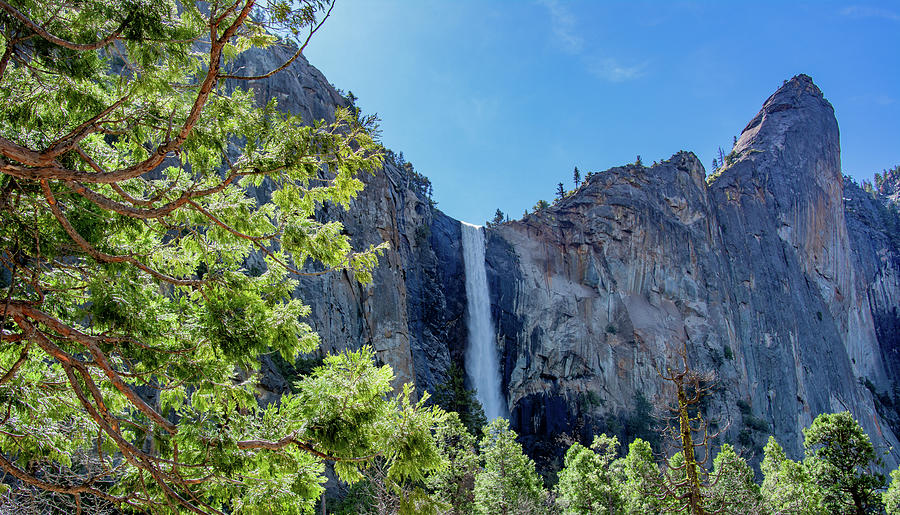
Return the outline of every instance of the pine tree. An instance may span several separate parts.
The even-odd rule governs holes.
[[[882,496],[882,501],[885,507],[886,512],[890,515],[896,515],[900,514],[900,467],[890,473],[891,481],[889,486]]]
[[[477,434],[487,422],[481,405],[477,399],[475,391],[465,387],[465,372],[453,362],[447,372],[447,380],[437,387],[432,399],[433,402],[448,412],[453,412],[470,433]]]
[[[636,166],[641,167],[643,166],[642,160],[640,155],[637,155],[635,163]]]
[[[823,498],[821,489],[814,483],[805,467],[801,464],[787,458],[782,448],[771,435],[764,449],[764,457],[760,467],[764,478],[760,491],[766,505],[775,512],[796,515],[815,515],[826,512],[822,504]]]
[[[503,212],[498,208],[495,213],[493,219],[486,224],[489,226],[494,226],[502,224],[505,220],[505,216]]]
[[[437,471],[426,480],[426,484],[434,493],[434,497],[450,505],[450,513],[460,515],[472,513],[473,509],[474,497],[475,476],[479,469],[479,456],[476,445],[476,439],[460,419],[457,413],[450,412],[444,422],[437,427],[436,438],[441,453],[447,460],[448,466]]]
[[[886,482],[884,476],[876,471],[876,467],[880,464],[869,438],[849,412],[818,415],[810,427],[803,430],[806,460],[805,464],[813,480],[823,491],[825,508],[834,513],[853,513],[861,515],[881,508],[878,490],[884,487]]]
[[[713,462],[714,469],[712,475],[714,479],[706,493],[708,499],[707,505],[712,513],[746,514],[754,514],[763,512],[763,500],[760,494],[760,488],[754,481],[754,472],[742,457],[737,454],[732,446],[724,443]]]
[[[666,464],[663,485],[667,503],[676,511],[683,511],[693,515],[704,515],[708,512],[707,501],[704,491],[718,479],[715,475],[711,477],[707,467],[711,452],[712,442],[721,431],[713,433],[709,432],[709,423],[703,415],[701,407],[703,398],[708,395],[715,383],[715,375],[710,372],[702,373],[689,366],[686,341],[680,347],[674,348],[675,358],[679,362],[676,367],[666,366],[665,371],[657,371],[661,378],[671,383],[675,390],[675,401],[669,409],[671,416],[665,431],[668,436],[671,447],[678,450]],[[702,454],[703,458],[697,453],[698,449]]]
[[[625,480],[623,471],[624,461],[616,458],[619,445],[617,438],[603,434],[595,437],[590,449],[586,448],[578,443],[573,444],[566,453],[563,468],[559,473],[559,481],[556,487],[557,495],[557,504],[564,514],[619,514],[624,508],[622,485]]]
[[[376,367],[371,349],[331,356],[277,403],[260,407],[255,396],[261,355],[275,352],[288,362],[317,348],[318,338],[303,320],[311,311],[293,296],[298,276],[341,271],[367,284],[384,245],[354,251],[340,223],[318,221],[314,215],[326,203],[346,208],[364,185],[357,175],[375,172],[383,162],[374,119],[341,108],[332,122],[307,120],[277,110],[275,100],[259,105],[250,81],[264,80],[300,57],[307,42],[331,12],[332,2],[316,0],[272,3],[102,0],[16,2],[17,8],[0,0],[0,32],[4,46],[0,69],[0,268],[12,271],[2,313],[0,398],[7,399],[0,437],[0,467],[30,494],[43,490],[44,511],[76,512],[79,505],[104,503],[122,512],[294,512],[311,510],[324,482],[324,461],[331,461],[339,477],[352,482],[377,455],[391,478],[417,480],[442,464],[430,431],[442,414],[415,401],[410,387],[394,397],[390,367]],[[260,54],[272,45],[295,48],[292,56],[257,75],[246,75],[242,54],[255,47]],[[262,206],[245,190],[266,180],[272,201]],[[250,255],[264,263],[259,271],[244,273]]]
[[[581,184],[581,175],[579,170],[577,166],[576,165],[574,169],[573,176],[574,184],[576,188],[580,186]]]
[[[664,494],[665,490],[663,486],[659,468],[654,461],[651,446],[647,441],[637,438],[629,446],[629,450],[622,463],[622,472],[625,478],[622,487],[622,494],[625,506],[625,512],[629,515],[640,515],[662,512]]]
[[[559,182],[556,194],[557,196],[557,200],[561,200],[565,197],[566,193],[564,186],[562,182]]]
[[[476,475],[474,492],[476,513],[487,515],[534,514],[543,512],[543,491],[540,478],[536,472],[534,462],[523,454],[521,445],[516,440],[516,433],[509,428],[508,420],[497,418],[484,428],[484,435],[480,444],[481,453],[484,460],[484,468]]]

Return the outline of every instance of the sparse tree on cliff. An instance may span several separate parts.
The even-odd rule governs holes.
[[[533,206],[532,210],[535,212],[548,208],[551,205],[545,200],[540,200]]]
[[[369,349],[329,358],[276,405],[259,407],[255,395],[260,355],[276,351],[288,362],[316,348],[318,338],[302,320],[310,310],[292,296],[299,277],[341,270],[367,283],[383,245],[354,252],[341,224],[312,217],[324,202],[346,207],[363,186],[357,175],[377,170],[383,157],[373,137],[374,119],[339,109],[334,123],[316,122],[278,111],[275,99],[259,107],[247,81],[264,80],[293,62],[330,13],[333,3],[322,0],[242,0],[227,2],[93,0],[0,2],[0,266],[4,299],[0,315],[0,469],[18,487],[44,493],[42,510],[72,512],[101,502],[124,511],[218,513],[223,511],[290,512],[310,510],[322,490],[324,461],[332,461],[341,479],[359,479],[360,469],[378,458],[390,477],[417,479],[442,463],[430,433],[441,412],[425,409],[408,388],[391,398],[392,370],[375,366]],[[257,75],[246,75],[233,61],[244,51],[284,43],[294,46],[286,61]],[[272,201],[262,206],[244,190],[266,180]],[[250,274],[243,265],[252,253],[265,264]]]
[[[489,226],[493,226],[498,225],[503,223],[505,219],[504,213],[498,208],[495,213],[493,219],[486,224]]]
[[[565,197],[566,193],[564,186],[562,182],[561,181],[558,185],[557,192],[556,191],[557,200],[561,200]]]
[[[577,166],[576,165],[574,169],[573,176],[574,184],[576,188],[580,186],[581,184],[581,175],[579,170]]]
[[[642,160],[640,155],[637,155],[635,163],[636,166],[641,167],[643,166]]]

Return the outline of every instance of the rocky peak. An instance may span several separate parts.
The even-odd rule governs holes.
[[[737,202],[746,213],[757,211],[761,218],[774,222],[774,229],[782,240],[796,251],[803,267],[822,288],[847,292],[849,277],[847,273],[847,236],[843,213],[843,182],[841,173],[839,131],[833,108],[808,75],[796,75],[766,100],[759,112],[744,129],[731,155],[730,163],[713,183],[713,189],[719,192],[720,202]],[[836,313],[842,308],[833,304]]]
[[[783,149],[788,135],[801,132],[825,129],[827,133],[836,135],[837,131],[833,108],[809,76],[800,74],[787,81],[772,95],[767,99],[759,112],[743,130],[733,152],[737,154],[749,149],[763,150],[772,149]]]

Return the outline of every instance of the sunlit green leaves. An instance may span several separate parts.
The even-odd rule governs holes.
[[[297,393],[262,407],[256,397],[261,355],[275,351],[288,362],[315,350],[319,340],[308,323],[309,309],[294,297],[298,274],[345,270],[367,283],[385,244],[355,250],[341,223],[321,217],[325,205],[348,207],[363,186],[359,174],[374,172],[382,162],[373,119],[339,109],[332,124],[281,113],[274,99],[261,107],[252,89],[217,80],[208,95],[199,89],[216,66],[232,67],[250,49],[299,38],[331,4],[320,0],[266,2],[223,47],[223,61],[210,63],[211,28],[219,34],[238,18],[239,11],[205,3],[140,0],[45,2],[21,0],[15,6],[66,44],[34,35],[15,40],[30,29],[5,15],[0,16],[0,45],[21,45],[0,79],[0,137],[41,153],[68,135],[78,142],[50,161],[80,179],[39,181],[0,176],[4,202],[0,208],[0,256],[15,260],[16,280],[6,292],[14,302],[31,302],[54,322],[31,324],[44,337],[0,344],[0,363],[6,371],[23,356],[15,374],[0,387],[0,397],[10,414],[0,435],[0,451],[22,463],[57,471],[74,485],[106,470],[97,484],[112,495],[138,495],[145,504],[173,500],[158,479],[201,505],[244,513],[309,512],[321,490],[325,459],[334,460],[340,477],[354,480],[378,461],[393,482],[418,481],[443,465],[430,430],[443,420],[443,411],[427,408],[408,386],[395,398],[392,370],[375,366],[371,349],[337,355],[297,383]],[[140,169],[154,155],[163,161],[116,182],[84,180],[84,175]],[[50,208],[55,206],[72,229],[66,231]],[[90,120],[85,138],[71,132]],[[116,41],[82,49],[109,36]]]

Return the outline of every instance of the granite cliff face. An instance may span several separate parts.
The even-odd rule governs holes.
[[[719,384],[706,409],[723,423],[732,422],[724,438],[757,449],[772,432],[794,458],[801,454],[802,430],[820,412],[850,410],[879,445],[896,445],[900,422],[895,396],[900,372],[900,252],[885,229],[878,201],[841,176],[838,126],[831,107],[809,77],[801,75],[785,82],[744,130],[726,166],[710,179],[694,154],[682,152],[652,167],[630,165],[595,174],[571,195],[542,211],[487,230],[487,263],[502,380],[514,426],[537,455],[552,458],[561,447],[557,437],[564,434],[582,439],[602,430],[627,437],[649,435],[651,406],[668,404],[672,389],[656,373],[673,359],[673,349],[686,344],[693,367],[716,371]],[[459,223],[434,208],[408,171],[391,163],[373,177],[348,213],[325,207],[321,216],[340,218],[358,246],[387,240],[391,246],[368,288],[341,274],[304,279],[297,294],[314,308],[309,320],[320,333],[325,351],[372,344],[380,360],[393,366],[399,382],[410,381],[431,392],[444,380],[450,364],[464,361],[466,301]],[[269,82],[254,85],[262,96],[283,95],[282,107],[314,117],[327,117],[331,106],[345,102],[316,70],[303,61]],[[282,366],[267,362],[262,388],[273,395],[286,389]],[[898,455],[890,454],[886,463],[896,465]]]
[[[771,430],[793,457],[801,455],[802,429],[821,412],[850,410],[876,442],[895,446],[896,412],[891,399],[897,378],[898,262],[875,218],[860,218],[875,200],[864,194],[845,206],[838,131],[832,108],[808,76],[799,75],[775,92],[743,131],[726,166],[707,182],[702,166],[692,154],[681,153],[654,167],[629,166],[599,173],[573,195],[542,212],[494,230],[496,284],[508,282],[502,260],[513,261],[521,277],[514,295],[497,296],[498,312],[515,314],[500,328],[511,411],[520,430],[543,441],[558,432],[623,431],[634,418],[635,398],[641,394],[655,404],[667,403],[671,393],[657,375],[671,357],[672,348],[686,343],[695,368],[717,371],[719,387],[709,412],[732,422],[725,439],[757,447]]]
[[[308,321],[321,336],[321,350],[327,353],[369,345],[374,349],[377,359],[392,366],[398,385],[413,381],[420,389],[435,390],[436,385],[443,383],[453,355],[461,363],[466,339],[464,312],[466,304],[459,222],[434,209],[421,184],[411,172],[388,160],[382,170],[371,176],[360,177],[367,184],[347,212],[335,206],[323,206],[319,212],[320,217],[341,220],[356,249],[387,241],[391,247],[380,260],[371,285],[363,286],[346,273],[301,278],[296,294],[309,305],[312,311]],[[260,103],[276,97],[280,109],[301,115],[305,121],[321,119],[333,121],[334,108],[349,105],[322,74],[301,56],[286,70],[262,81],[252,81],[238,86],[253,88]],[[269,401],[289,389],[291,368],[273,358],[264,358],[260,394]],[[235,66],[248,75],[264,73],[276,67],[292,54],[285,48],[269,52],[253,50],[242,55]],[[266,182],[249,192],[260,202],[266,201],[272,191]],[[257,256],[250,260],[247,267],[264,266]]]

